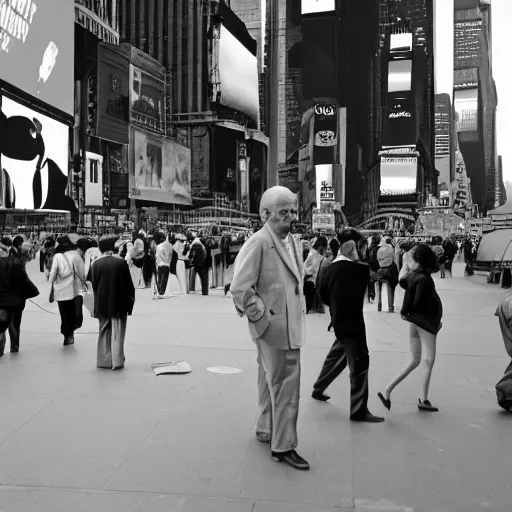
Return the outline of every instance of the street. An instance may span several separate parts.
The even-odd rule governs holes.
[[[57,305],[48,303],[49,288],[33,260],[27,269],[42,293],[34,301],[50,313],[29,302],[24,313],[19,355],[7,353],[0,360],[0,512],[142,512],[325,512],[342,511],[443,512],[512,511],[511,465],[512,461],[512,416],[498,408],[494,387],[509,362],[494,313],[497,303],[510,292],[485,283],[485,277],[462,278],[463,264],[455,264],[455,278],[435,279],[444,307],[443,327],[438,338],[438,354],[432,379],[431,401],[441,409],[437,414],[420,413],[415,406],[420,395],[419,370],[394,391],[390,413],[376,397],[408,357],[408,327],[399,314],[403,294],[397,289],[397,313],[377,313],[375,304],[364,306],[370,350],[370,411],[387,418],[383,424],[354,424],[349,421],[349,374],[344,374],[327,390],[332,400],[323,404],[310,398],[313,383],[334,337],[327,331],[328,315],[311,314],[307,316],[308,342],[302,353],[302,381],[298,452],[312,465],[309,472],[296,471],[271,459],[268,445],[257,443],[253,428],[256,411],[256,349],[249,336],[246,319],[240,319],[223,291],[153,300],[151,290],[137,290],[135,311],[128,321],[125,370],[115,372],[96,369],[97,322],[84,310],[84,324],[71,347],[63,347]],[[151,363],[186,360],[193,366],[191,374],[154,376]],[[213,366],[233,366],[243,371],[235,374],[215,374],[206,369]]]

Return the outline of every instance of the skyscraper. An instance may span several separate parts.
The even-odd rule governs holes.
[[[454,104],[458,119],[457,130],[461,152],[466,164],[467,172],[471,182],[473,202],[477,205],[482,215],[500,204],[497,165],[496,136],[496,120],[497,94],[492,72],[492,49],[491,4],[489,0],[455,0],[455,51]]]
[[[436,194],[438,177],[434,163],[435,145],[434,52],[434,19],[433,0],[406,0],[393,2],[379,0],[379,33],[380,43],[372,67],[372,102],[373,108],[371,129],[374,136],[375,163],[365,175],[365,216],[375,214],[378,205],[412,208],[424,205],[429,194]],[[382,157],[379,162],[378,153],[383,150]]]

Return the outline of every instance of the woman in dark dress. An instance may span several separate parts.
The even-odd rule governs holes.
[[[422,389],[422,396],[418,402],[418,408],[423,411],[438,412],[437,407],[432,406],[428,398],[431,375],[435,360],[437,335],[442,326],[441,321],[443,311],[441,301],[436,291],[434,282],[431,275],[437,265],[436,256],[432,249],[426,244],[419,244],[406,254],[399,282],[405,290],[404,300],[401,312],[402,318],[410,324],[410,344],[411,358],[409,364],[384,388],[384,394],[378,393],[380,399],[388,410],[392,407],[390,397],[395,387],[400,383],[415,369],[421,364],[423,370],[421,375]]]

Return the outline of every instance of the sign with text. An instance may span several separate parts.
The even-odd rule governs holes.
[[[418,137],[417,118],[412,93],[400,93],[399,95],[388,95],[388,103],[384,120],[384,127],[382,135],[382,148],[397,147],[416,147]]]
[[[318,232],[335,233],[335,214],[316,213],[312,213],[312,225],[313,231]]]
[[[74,42],[73,3],[69,0],[0,0],[0,79],[12,85],[65,113],[72,115],[74,111]]]
[[[115,12],[116,4],[110,0],[75,0],[75,22],[94,35],[99,39],[105,42],[113,44],[119,44],[119,34],[115,25]]]
[[[322,203],[335,201],[335,194],[333,184],[333,164],[327,164],[325,165],[315,165],[316,175],[316,199],[317,207],[320,208]]]

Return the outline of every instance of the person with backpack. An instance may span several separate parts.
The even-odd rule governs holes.
[[[208,295],[209,290],[207,259],[207,252],[205,247],[195,233],[189,232],[187,235],[187,239],[189,243],[188,254],[188,260],[190,264],[189,283],[189,292],[195,292],[196,275],[199,275],[201,281],[202,295]]]
[[[444,248],[442,246],[442,237],[434,237],[432,241],[432,248],[436,256],[437,268],[440,272],[440,276],[443,280],[445,278],[446,270],[445,264],[446,260]]]

